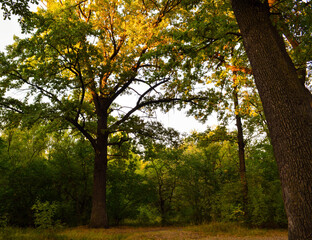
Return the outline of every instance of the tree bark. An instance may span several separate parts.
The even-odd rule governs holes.
[[[108,228],[109,226],[107,214],[106,199],[106,191],[107,169],[107,163],[108,159],[107,158],[108,140],[107,121],[107,117],[101,115],[98,119],[97,141],[95,149],[94,176],[92,200],[92,204],[91,217],[89,226],[92,228]]]
[[[257,88],[261,98],[267,120],[275,156],[278,166],[282,187],[286,213],[288,218],[289,240],[299,240],[312,239],[312,98],[311,94],[304,86],[297,75],[295,66],[287,53],[283,39],[278,33],[276,29],[271,23],[268,3],[258,0],[232,0],[232,5],[243,39],[246,51],[251,64]]]
[[[245,214],[246,221],[249,214],[248,213],[248,189],[246,173],[245,156],[245,147],[243,131],[241,117],[239,113],[236,114],[236,110],[240,109],[239,108],[238,95],[237,91],[237,87],[235,86],[233,90],[233,96],[235,111],[235,115],[237,130],[238,154],[239,152],[239,168],[240,178],[242,186],[243,202],[243,210]]]
[[[106,204],[106,181],[107,161],[107,157],[103,151],[101,151],[96,153],[94,167],[94,176],[92,200],[92,204],[91,217],[89,226],[92,228],[107,228],[109,227],[108,222]]]

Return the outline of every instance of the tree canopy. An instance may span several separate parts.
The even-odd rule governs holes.
[[[38,2],[38,0],[20,0],[14,1],[6,0],[2,0],[0,1],[1,9],[2,9],[4,13],[3,15],[4,19],[10,19],[11,15],[18,15],[21,17],[28,17],[30,13],[29,6],[29,4],[37,4]]]

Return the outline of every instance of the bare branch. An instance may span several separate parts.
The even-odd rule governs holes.
[[[147,101],[139,103],[134,107],[127,113],[118,121],[114,123],[114,124],[109,127],[114,128],[118,126],[124,122],[135,112],[143,107],[154,104],[164,103],[168,103],[178,101],[188,102],[195,103],[192,101],[197,100],[206,100],[209,98],[201,98],[196,97],[188,99],[178,98],[168,98],[152,100]]]
[[[140,93],[133,88],[131,87],[127,87],[138,95],[140,95]]]
[[[139,98],[137,102],[137,106],[138,105],[140,104],[142,99],[149,93],[153,90],[162,84],[163,84],[169,81],[171,79],[169,78],[165,78],[164,80],[157,83],[153,86],[152,86],[142,94]]]

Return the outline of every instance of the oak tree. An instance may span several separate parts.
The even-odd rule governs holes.
[[[182,59],[168,60],[166,46],[171,40],[170,36],[166,34],[166,29],[170,29],[170,18],[173,11],[179,4],[181,0],[151,1],[78,1],[74,0],[62,1],[50,1],[46,1],[46,9],[41,9],[30,19],[26,23],[26,29],[31,36],[24,39],[16,39],[15,43],[7,48],[7,54],[1,53],[0,61],[1,87],[1,115],[5,122],[18,122],[26,125],[39,120],[58,122],[59,127],[66,127],[66,123],[83,134],[85,138],[89,140],[95,152],[93,194],[90,227],[108,227],[108,222],[106,204],[106,174],[110,151],[110,147],[120,145],[128,139],[130,132],[142,132],[143,127],[150,126],[157,130],[157,125],[146,123],[142,117],[134,116],[135,111],[143,110],[143,115],[149,115],[150,111],[145,108],[149,105],[172,102],[181,99],[177,91],[171,90],[165,91],[164,87],[171,85],[176,75],[176,69]],[[130,97],[124,99],[125,94]]]

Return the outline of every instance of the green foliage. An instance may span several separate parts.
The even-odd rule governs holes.
[[[50,228],[59,227],[61,226],[59,221],[54,219],[57,211],[58,209],[58,203],[55,202],[51,203],[47,201],[45,202],[40,202],[38,199],[34,205],[33,205],[31,209],[33,210],[34,214],[34,223],[37,228],[46,229]]]
[[[129,141],[121,147],[110,148],[108,175],[108,208],[111,224],[148,224],[199,223],[212,221],[239,222],[243,220],[241,185],[238,172],[238,163],[236,145],[233,141],[233,133],[227,132],[225,128],[220,127],[213,130],[208,130],[204,133],[195,133],[183,139],[180,146],[174,137],[175,143],[170,145],[169,138],[167,147],[157,141],[139,140],[141,151],[135,147],[137,143]],[[92,148],[86,140],[67,131],[46,135],[34,128],[29,130],[13,129],[2,136],[0,167],[0,198],[1,202],[0,211],[4,224],[10,225],[27,226],[35,225],[52,226],[56,219],[69,226],[83,225],[88,223],[91,205],[92,178],[94,153]],[[285,215],[276,163],[274,162],[272,147],[268,144],[255,142],[255,145],[248,144],[246,150],[246,161],[249,196],[249,209],[248,223],[255,226],[269,226],[284,227],[287,220]],[[38,213],[34,219],[33,205]]]
[[[52,173],[52,179],[54,187],[54,191],[59,195],[55,199],[59,204],[59,212],[58,218],[72,227],[72,225],[87,224],[90,215],[92,183],[93,161],[94,157],[93,149],[87,141],[79,136],[76,137],[68,133],[61,133],[56,135],[51,144],[51,147],[49,151],[49,159],[48,163]]]
[[[181,163],[180,159],[180,155],[182,151],[174,146],[170,148],[165,146],[165,145],[153,142],[150,141],[148,145],[145,146],[146,150],[144,154],[145,169],[145,175],[150,185],[152,186],[154,194],[151,196],[154,196],[153,200],[153,204],[156,208],[158,212],[158,215],[156,219],[161,219],[161,224],[165,225],[169,223],[172,216],[174,202],[177,201],[175,192],[179,181],[179,176],[178,174]]]
[[[250,149],[250,161],[247,166],[250,170],[248,175],[249,183],[249,192],[250,204],[249,208],[251,212],[251,222],[257,226],[270,226],[285,227],[287,224],[287,219],[285,213],[277,167],[274,159],[272,146],[267,144],[259,144]]]
[[[24,226],[31,225],[32,221],[32,216],[31,207],[37,198],[45,197],[49,199],[53,198],[52,183],[50,178],[51,174],[43,157],[46,146],[46,139],[40,139],[39,134],[37,139],[30,134],[31,132],[35,134],[34,128],[32,131],[22,131],[15,128],[15,131],[3,136],[5,146],[0,153],[1,154],[0,165],[1,176],[0,181],[1,186],[0,197],[1,204],[0,209],[1,214],[7,215],[9,224]]]
[[[138,208],[138,213],[136,217],[136,220],[139,225],[160,225],[162,220],[162,219],[157,208],[154,206],[149,205],[145,204],[147,205],[143,205]]]
[[[30,15],[29,6],[30,2],[32,4],[38,4],[38,0],[19,0],[13,1],[5,0],[1,0],[0,2],[1,8],[4,12],[4,19],[10,19],[10,18],[12,14],[16,15],[20,15],[22,17],[26,17]]]
[[[43,132],[37,131],[35,128],[30,130],[15,130],[3,135],[3,146],[0,151],[0,169],[1,173],[0,182],[0,197],[1,203],[0,210],[0,214],[6,216],[9,225],[26,226],[32,226],[34,223],[32,207],[38,199],[41,202],[58,202],[58,210],[55,214],[56,218],[69,225],[86,224],[89,218],[92,178],[93,150],[85,139],[78,139],[71,135],[63,133],[58,134],[62,136],[50,135],[43,139]]]
[[[80,131],[91,141],[91,138],[96,139],[96,121],[100,112],[105,115],[108,120],[109,133],[128,132],[126,127],[119,128],[136,111],[158,103],[166,104],[182,98],[181,91],[174,91],[168,87],[176,82],[174,76],[178,68],[178,61],[166,61],[166,43],[171,43],[172,39],[166,32],[166,28],[170,25],[171,12],[176,9],[180,1],[169,1],[158,6],[151,3],[147,4],[135,1],[101,1],[79,2],[72,0],[64,3],[57,1],[48,1],[47,9],[40,9],[29,19],[25,23],[30,36],[24,39],[16,39],[15,43],[7,48],[7,54],[0,54],[0,75],[2,79],[0,83],[3,124],[21,124],[30,125],[37,121],[55,121],[70,124]],[[14,91],[19,90],[24,85],[28,86],[22,99],[16,99]],[[124,106],[120,103],[125,95],[132,97],[131,106]],[[190,83],[184,80],[186,87],[190,87]],[[103,109],[95,111],[100,105]],[[128,9],[123,12],[119,9]]]
[[[121,146],[124,142],[129,140],[129,133],[142,134],[142,129],[150,125],[138,117],[134,116],[134,112],[152,107],[146,111],[146,115],[150,116],[155,105],[162,103],[163,107],[167,104],[180,100],[187,101],[185,94],[181,91],[175,91],[167,87],[175,84],[175,75],[178,71],[179,61],[167,60],[166,45],[172,42],[172,37],[165,31],[170,25],[171,14],[180,4],[179,0],[169,0],[155,4],[151,2],[129,1],[79,1],[71,0],[63,2],[50,0],[45,8],[40,9],[24,22],[26,30],[29,34],[25,39],[15,39],[15,43],[8,47],[6,54],[0,53],[0,105],[3,107],[0,112],[0,118],[5,126],[17,126],[30,127],[37,123],[45,124],[50,123],[60,129],[70,126],[81,133],[90,143],[93,148],[96,159],[103,161],[106,165],[108,157],[107,152],[111,151],[111,146]],[[94,170],[94,179],[105,179],[107,172]],[[20,99],[14,92],[26,87],[25,93]],[[106,205],[94,202],[93,206],[98,206],[102,208],[102,214],[106,213]],[[106,188],[106,181],[100,181],[101,184],[95,184],[94,187]],[[120,104],[126,102],[122,96],[133,97],[126,105]],[[119,206],[126,205],[119,197],[114,203],[120,202]],[[96,201],[106,201],[103,193]],[[185,80],[185,88],[190,87],[190,83]],[[117,213],[114,217],[118,223],[120,218]],[[95,167],[99,166],[95,161]]]
[[[245,214],[242,210],[242,204],[241,187],[240,182],[236,181],[234,182],[228,182],[223,184],[219,192],[213,197],[214,201],[212,214],[215,221],[236,222],[242,222]]]
[[[109,218],[112,225],[118,225],[122,223],[125,219],[134,219],[138,216],[140,211],[140,207],[150,201],[151,195],[151,191],[145,180],[142,175],[138,173],[138,168],[139,170],[141,164],[137,155],[130,153],[128,159],[114,159],[109,162],[108,175],[107,198]]]
[[[180,180],[178,193],[179,199],[184,199],[180,203],[181,214],[186,215],[182,217],[183,220],[190,219],[192,223],[198,224],[210,221],[211,217],[212,197],[215,193],[218,186],[215,170],[215,164],[218,160],[218,147],[212,146],[208,149],[203,150],[195,147],[194,145],[190,144],[185,151],[182,157],[184,163],[179,170],[179,179],[183,179],[183,181]],[[187,210],[185,212],[181,209]]]
[[[8,219],[7,215],[1,215],[0,218],[0,228],[4,228],[8,227]]]

